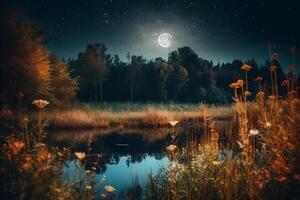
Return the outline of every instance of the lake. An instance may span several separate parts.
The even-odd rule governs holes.
[[[183,134],[184,129],[182,127],[175,129],[171,128],[155,129],[123,130],[116,129],[110,130],[96,130],[74,131],[53,131],[49,133],[50,143],[63,147],[69,147],[73,153],[77,151],[88,153],[84,165],[86,170],[91,167],[97,158],[98,153],[101,157],[95,168],[95,179],[97,191],[97,197],[103,192],[104,185],[112,185],[116,190],[116,195],[124,195],[127,188],[137,182],[144,188],[147,181],[148,174],[157,175],[159,171],[165,168],[169,165],[169,160],[166,154],[165,150],[168,145],[172,143],[179,145],[183,145],[188,139],[187,134]],[[76,174],[81,162],[74,157],[66,161],[63,170],[63,179],[67,181],[71,182],[77,179]],[[176,140],[173,139],[176,134]]]

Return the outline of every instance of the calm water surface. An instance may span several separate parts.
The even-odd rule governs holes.
[[[85,166],[85,168],[80,170],[84,171],[91,168],[95,162],[98,153],[101,155],[100,160],[96,167],[95,181],[98,195],[102,193],[105,185],[112,185],[116,190],[116,194],[124,193],[128,187],[132,186],[134,181],[138,180],[139,184],[144,188],[146,184],[148,175],[151,172],[154,176],[158,174],[160,170],[164,169],[169,165],[169,161],[165,153],[165,148],[173,141],[171,136],[174,132],[174,129],[144,129],[142,130],[106,130],[102,131],[100,130],[73,132],[74,131],[55,131],[49,133],[51,143],[61,146],[70,147],[73,152],[77,151],[81,151],[85,152],[89,155],[84,163],[80,163],[74,156],[71,160],[66,161],[63,170],[63,179],[67,181],[73,181],[78,180],[78,171],[79,166]]]

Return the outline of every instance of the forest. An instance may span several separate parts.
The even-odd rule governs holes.
[[[219,63],[215,64],[210,60],[202,58],[189,47],[182,47],[170,52],[167,60],[159,57],[149,59],[139,55],[132,55],[128,53],[125,61],[121,61],[118,55],[110,55],[104,43],[87,44],[86,48],[79,52],[77,58],[69,59],[63,58],[58,55],[53,55],[46,47],[42,32],[28,22],[23,22],[17,14],[10,14],[1,20],[1,26],[6,27],[1,30],[1,53],[0,74],[1,86],[0,101],[2,105],[28,105],[34,97],[42,97],[48,99],[52,102],[52,107],[60,107],[65,106],[74,101],[95,103],[106,102],[190,102],[194,103],[203,102],[210,104],[226,104],[232,102],[232,92],[228,86],[232,81],[244,77],[244,72],[240,70],[240,65],[247,64],[253,67],[249,76],[249,91],[256,92],[261,88],[268,94],[270,86],[269,66],[271,62],[277,66],[277,83],[281,84],[287,75],[281,67],[278,54],[274,53],[268,57],[266,53],[266,62],[262,64],[257,63],[254,58],[244,61],[237,59],[229,63]],[[262,77],[260,84],[255,81],[256,77]],[[282,88],[278,93],[282,95],[286,92]],[[291,66],[288,73],[292,72]],[[250,100],[255,98],[250,96]]]

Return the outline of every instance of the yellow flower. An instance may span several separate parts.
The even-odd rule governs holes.
[[[246,97],[251,95],[251,92],[247,91],[245,91],[244,94]]]
[[[241,69],[245,71],[249,71],[252,67],[251,66],[247,64],[243,64],[241,68]]]
[[[76,152],[74,153],[76,157],[80,160],[84,159],[86,156],[87,155],[83,152]]]
[[[47,100],[39,99],[35,100],[31,103],[37,107],[37,108],[42,109],[48,105],[49,103]]]
[[[180,122],[178,121],[175,120],[167,122],[173,127],[174,127]]]
[[[112,186],[110,185],[108,185],[104,187],[105,190],[110,193],[114,192],[116,189]]]
[[[255,80],[257,82],[259,82],[263,80],[263,77],[259,76],[257,76]]]

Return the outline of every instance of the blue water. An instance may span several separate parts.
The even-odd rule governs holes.
[[[150,172],[155,176],[161,170],[169,165],[169,161],[167,157],[163,157],[158,159],[153,155],[148,154],[139,162],[129,162],[130,164],[128,166],[128,158],[130,161],[130,156],[121,156],[118,163],[110,164],[106,164],[107,168],[104,173],[100,174],[95,173],[96,192],[99,195],[103,190],[104,186],[111,185],[117,190],[114,192],[118,193],[125,190],[133,184],[134,179],[138,178],[139,183],[142,187],[146,184],[148,176]],[[63,169],[63,176],[62,174],[64,180],[73,182],[78,180],[78,172],[80,169],[82,174],[85,174],[85,170],[77,159],[67,162]]]

